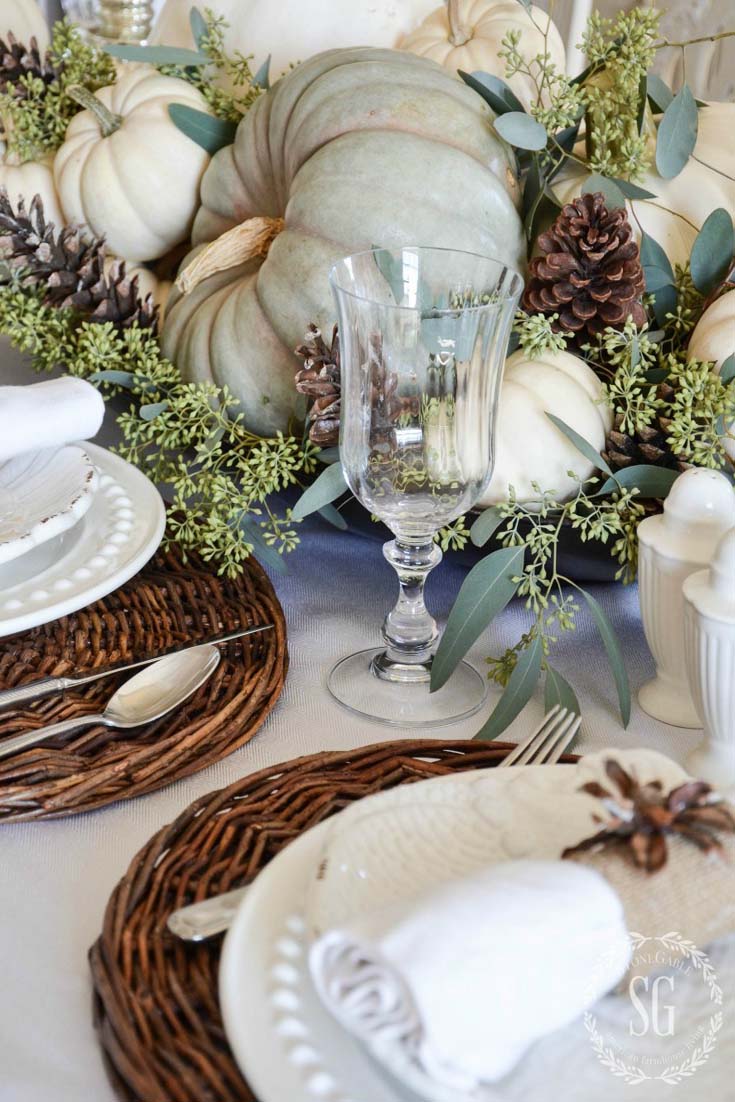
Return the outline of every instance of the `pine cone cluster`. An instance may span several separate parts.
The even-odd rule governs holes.
[[[331,346],[327,345],[318,326],[310,324],[304,343],[296,349],[296,355],[302,359],[304,366],[295,376],[296,390],[313,400],[308,416],[310,426],[309,437],[312,442],[320,447],[332,446],[338,443],[341,408],[341,384],[340,347],[338,327],[334,327]]]
[[[631,434],[622,428],[621,415],[617,417],[614,427],[608,435],[603,456],[613,470],[617,471],[633,465],[653,465],[682,472],[688,470],[692,465],[675,453],[668,442],[671,421],[664,412],[660,412],[653,424],[642,428]],[[664,404],[664,409],[670,408],[676,393],[668,382],[663,382],[658,388],[658,396]]]
[[[6,41],[0,37],[0,93],[10,92],[18,99],[25,99],[28,91],[20,82],[23,77],[30,76],[41,80],[47,86],[53,83],[58,78],[58,68],[53,64],[50,52],[41,53],[36,38],[32,37],[28,46],[20,43],[12,33],[8,32]]]
[[[101,240],[86,241],[76,227],[65,227],[57,232],[53,224],[45,221],[42,199],[36,195],[27,212],[22,199],[15,210],[5,189],[0,189],[0,250],[6,263],[18,272],[23,282],[37,285],[43,289],[45,303],[56,307],[73,308],[96,322],[111,322],[122,329],[135,325],[157,331],[158,309],[150,295],[143,300],[139,297],[137,278],[127,278],[124,261],[117,261],[105,272],[106,248]]]
[[[584,195],[563,207],[557,219],[547,232],[540,234],[537,242],[542,254],[529,262],[530,277],[522,302],[528,312],[559,315],[558,328],[574,334],[580,346],[609,327],[621,329],[630,316],[638,328],[644,325],[647,316],[640,300],[645,288],[645,279],[632,229],[624,209],[608,210],[602,193]]]

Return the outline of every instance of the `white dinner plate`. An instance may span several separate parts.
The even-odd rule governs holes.
[[[478,862],[525,857],[556,858],[564,847],[589,834],[591,798],[577,793],[583,781],[600,777],[605,754],[588,756],[576,766],[531,767],[458,774],[396,789],[359,802],[298,838],[270,863],[250,887],[226,938],[220,968],[220,999],[227,1036],[239,1066],[260,1102],[414,1102],[420,1097],[383,1068],[323,1009],[309,974],[307,956],[312,937],[323,928],[346,920],[357,910],[411,894],[431,874],[426,861],[439,855],[454,874],[477,867]],[[598,1057],[589,1031],[580,1020],[535,1044],[513,1074],[476,1097],[501,1102],[548,1102],[561,1097],[567,1102],[619,1102],[626,1087]],[[679,1102],[701,1097],[724,1098],[723,1087],[731,1078],[728,1053],[735,1037],[735,1014],[727,1012],[715,1051],[696,1071],[691,1095],[687,1082],[677,1088]],[[393,831],[393,845],[368,843],[357,853],[352,846],[323,869],[324,846],[362,816],[375,822],[380,811],[410,834]],[[673,769],[668,778],[675,783],[682,774],[671,761],[649,751],[615,751],[617,759],[635,765],[642,782]],[[694,1031],[712,1013],[707,994],[697,976],[685,976],[687,1024]],[[735,938],[719,942],[709,953],[725,992],[735,991]],[[601,1028],[619,1029],[631,1017],[628,996],[609,995],[594,1010]],[[671,1086],[651,1080],[643,1088],[647,1102],[670,1100]],[[447,809],[459,801],[469,810],[460,837]],[[564,815],[560,816],[552,792],[564,798]],[[570,899],[570,922],[574,923],[574,906]]]
[[[89,509],[98,485],[98,475],[87,453],[80,446],[67,446],[59,448],[48,448],[16,457],[0,464],[0,565],[26,554],[35,547],[54,538],[75,525]]]
[[[165,511],[162,499],[156,488],[144,474],[118,456],[94,444],[85,444],[85,449],[98,473],[98,485],[89,509],[79,523],[13,561],[0,565],[0,638],[46,623],[78,610],[108,594],[134,576],[152,556],[160,544],[165,525]]]

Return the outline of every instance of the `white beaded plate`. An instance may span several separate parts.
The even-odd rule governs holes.
[[[85,449],[98,471],[98,487],[88,511],[79,523],[19,558],[0,566],[0,638],[46,623],[78,610],[108,594],[134,576],[154,554],[161,541],[165,524],[165,509],[160,495],[148,478],[121,458],[96,445],[86,444]]]
[[[393,789],[357,802],[294,840],[263,870],[248,889],[226,939],[220,964],[219,995],[227,1037],[239,1066],[260,1102],[425,1102],[429,1095],[411,1089],[377,1061],[329,1015],[321,1004],[308,969],[307,955],[314,932],[347,920],[356,912],[417,891],[434,872],[431,865],[439,853],[458,876],[483,862],[528,857],[550,859],[588,833],[595,801],[577,791],[583,782],[602,778],[606,751],[583,758],[579,765],[542,766],[455,774]],[[582,1019],[536,1043],[509,1077],[476,1095],[486,1102],[620,1102],[636,1093],[600,1062]],[[725,992],[724,1023],[714,1051],[693,1078],[678,1085],[675,1102],[698,1102],[706,1096],[721,1102],[732,1098],[731,1046],[735,1041],[735,935],[709,948],[709,957]],[[681,1037],[695,1034],[708,1020],[712,1006],[698,974],[680,976]],[[682,774],[677,765],[646,749],[612,752],[627,767],[634,766],[643,784],[654,777],[676,784]],[[631,1000],[614,994],[598,1002],[593,1011],[603,1026],[617,1034],[627,1027]],[[666,1102],[674,1096],[666,1082],[646,1081],[641,1097],[648,1102]],[[363,821],[368,829],[341,854],[333,838]],[[413,865],[405,860],[409,848],[395,844],[407,828],[417,838]],[[335,860],[324,861],[326,843]],[[574,923],[574,904],[570,899],[570,922]],[[451,804],[461,813],[450,817]]]
[[[33,548],[54,538],[79,522],[91,506],[98,484],[98,475],[86,452],[79,446],[66,446],[59,448],[47,448],[8,460],[0,465],[0,564],[4,564],[30,552]]]

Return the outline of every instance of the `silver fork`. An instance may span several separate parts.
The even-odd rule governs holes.
[[[544,718],[542,723],[531,736],[517,747],[505,758],[500,767],[529,764],[552,764],[557,762],[577,734],[581,723],[580,717],[557,706]],[[206,940],[228,929],[248,888],[246,887],[198,903],[186,906],[171,914],[166,922],[169,930],[183,940],[197,942]]]
[[[556,764],[577,735],[581,724],[581,717],[557,705],[545,717],[540,725],[526,740],[521,743],[500,763],[498,768],[532,764]]]

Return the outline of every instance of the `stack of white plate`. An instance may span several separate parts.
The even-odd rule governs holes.
[[[137,573],[153,554],[161,541],[165,522],[164,504],[154,485],[136,468],[99,446],[88,443],[37,451],[0,463],[0,638],[70,614],[109,593]]]

